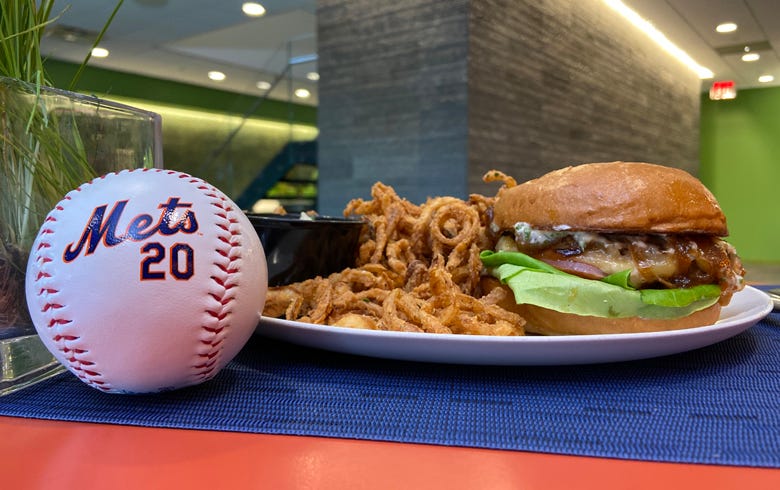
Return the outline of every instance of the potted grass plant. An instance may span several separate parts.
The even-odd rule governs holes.
[[[25,298],[25,272],[30,248],[47,213],[71,190],[99,175],[125,168],[161,166],[161,121],[157,114],[75,92],[73,88],[89,58],[88,52],[68,89],[53,87],[45,72],[41,43],[46,27],[56,20],[52,15],[54,0],[0,0],[0,396],[56,374],[61,368],[42,345],[29,318]],[[93,45],[97,45],[124,0],[120,0]]]

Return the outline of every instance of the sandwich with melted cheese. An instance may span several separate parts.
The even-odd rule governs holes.
[[[744,270],[733,246],[722,239],[728,235],[725,216],[713,195],[699,180],[683,170],[654,164],[633,162],[608,162],[576,165],[551,172],[539,178],[515,186],[510,178],[496,195],[491,229],[497,236],[495,251],[483,251],[481,256],[486,272],[512,291],[514,303],[503,306],[519,313],[527,320],[527,332],[549,335],[643,332],[688,328],[714,324],[734,293],[743,288]]]

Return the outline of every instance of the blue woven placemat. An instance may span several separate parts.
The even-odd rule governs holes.
[[[479,367],[392,361],[360,357],[309,349],[255,336],[236,359],[212,381],[192,388],[156,395],[107,395],[87,386],[68,373],[0,399],[0,415],[62,420],[148,426],[317,436],[491,448],[658,461],[780,467],[780,314],[774,313],[752,328],[728,341],[687,353],[641,361],[596,365],[560,367]]]

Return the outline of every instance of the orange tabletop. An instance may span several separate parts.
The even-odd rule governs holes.
[[[621,488],[644,489],[745,489],[780,488],[780,470],[755,468],[646,462],[508,451],[311,437],[135,427],[0,417],[0,465],[3,489],[28,489],[72,488],[80,490],[137,488],[142,489],[242,489],[265,488],[344,489],[357,488],[386,489],[444,488],[451,489],[596,489]]]

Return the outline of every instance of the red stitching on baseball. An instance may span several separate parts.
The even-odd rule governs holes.
[[[52,327],[61,325],[65,325],[69,324],[73,321],[71,320],[63,319],[59,318],[49,319],[48,327]]]
[[[221,311],[217,312],[217,311],[206,310],[206,314],[207,313],[211,316],[219,320],[226,318],[227,314],[227,313]],[[203,328],[208,331],[215,331],[219,329],[204,326]],[[224,307],[224,303],[222,303],[223,305]]]
[[[60,328],[73,325],[73,320],[62,316],[65,309],[63,304],[56,300],[56,295],[60,292],[58,288],[46,283],[40,283],[37,289],[41,311],[47,321],[46,327],[51,330],[51,339],[61,354],[64,363],[69,367],[72,372],[89,384],[104,391],[111,390],[102,379],[102,375],[93,369],[85,370],[84,366],[93,366],[95,362],[78,359],[89,351],[71,345],[81,339],[77,336],[63,334]],[[47,281],[51,280],[54,276],[48,269],[49,265],[53,263],[54,259],[47,255],[53,245],[45,239],[54,234],[58,223],[58,214],[67,210],[65,204],[72,199],[71,194],[64,196],[44,220],[46,227],[42,227],[38,236],[38,244],[30,258],[38,268],[34,282]],[[75,189],[74,192],[80,192],[91,184],[91,181]]]
[[[213,296],[215,300],[219,301],[223,306],[228,304],[228,303],[232,301],[233,298],[231,297],[224,297],[220,298],[214,295],[211,296]],[[225,288],[228,289],[230,288]]]
[[[215,375],[225,334],[230,325],[229,321],[232,311],[231,307],[236,298],[229,291],[235,287],[236,276],[240,271],[240,265],[231,263],[241,254],[236,250],[241,245],[239,227],[235,226],[239,221],[231,215],[236,211],[225,197],[215,187],[206,185],[200,180],[198,187],[208,197],[215,200],[211,203],[215,210],[216,224],[219,231],[217,235],[218,242],[221,246],[216,249],[218,260],[213,263],[225,276],[211,276],[211,280],[222,289],[221,293],[210,293],[211,297],[222,307],[218,309],[207,309],[206,313],[215,320],[215,324],[202,325],[204,332],[208,333],[207,337],[201,340],[202,344],[211,347],[207,352],[198,354],[199,357],[208,359],[210,361],[194,365],[201,379],[207,379]]]

